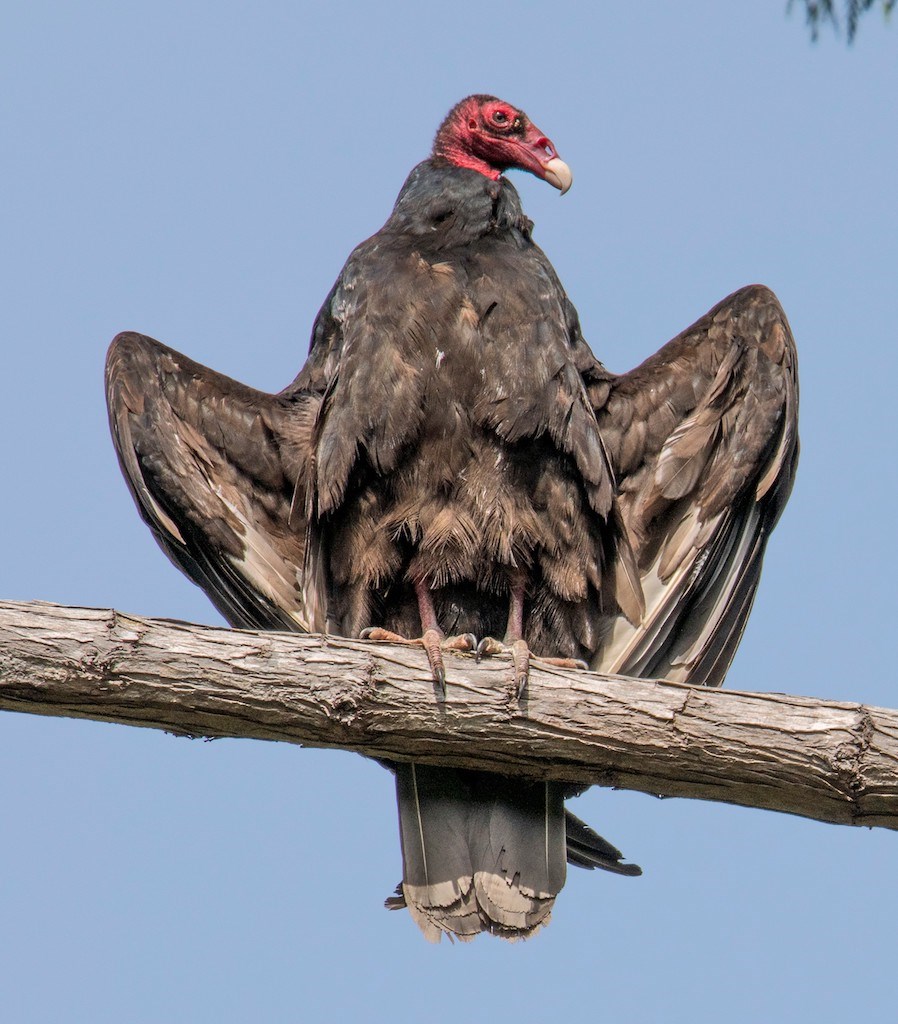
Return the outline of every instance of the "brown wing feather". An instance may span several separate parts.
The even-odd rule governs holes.
[[[637,627],[618,616],[608,641],[594,659],[594,667],[608,671],[720,685],[739,643],[757,586],[766,542],[791,490],[798,456],[797,414],[798,410],[797,357],[787,320],[774,294],[760,285],[735,292],[631,373],[611,379],[599,366],[583,371],[592,395],[598,396],[597,418],[617,476],[620,511],[637,558],[647,612]]]
[[[325,624],[325,589],[319,573],[304,571],[307,520],[304,500],[296,500],[297,491],[304,492],[309,466],[308,440],[320,398],[298,390],[278,396],[255,391],[201,365],[146,336],[124,332],[113,341],[107,358],[106,385],[111,429],[120,464],[141,515],[170,559],[203,589],[229,622],[241,627],[322,630]]]

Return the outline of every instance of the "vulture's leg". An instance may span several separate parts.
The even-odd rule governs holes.
[[[491,637],[484,637],[476,647],[477,658],[504,652],[510,649],[513,658],[515,687],[518,700],[522,700],[528,681],[531,658],[542,663],[558,667],[584,669],[589,668],[585,662],[577,659],[533,656],[523,634],[524,603],[527,583],[526,573],[519,572],[512,575],[509,582],[510,587],[509,611],[504,642],[500,642]]]
[[[445,670],[442,653],[443,649],[473,652],[477,645],[476,637],[469,633],[447,638],[439,625],[430,590],[422,580],[414,583],[422,629],[422,636],[417,638],[407,638],[388,630],[378,627],[371,627],[362,631],[361,638],[377,641],[419,645],[423,647],[427,655],[433,678],[444,697],[446,692]]]

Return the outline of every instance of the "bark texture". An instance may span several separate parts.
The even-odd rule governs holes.
[[[532,666],[527,696],[521,704],[514,698],[510,658],[498,657],[476,663],[470,655],[447,656],[448,698],[439,702],[422,649],[320,636],[230,630],[134,616],[112,610],[73,608],[41,603],[0,602],[0,709],[158,728],[182,735],[262,739],[353,750],[371,757],[474,768],[528,777],[630,789],[657,795],[697,798],[781,811],[832,823],[898,828],[898,711],[773,693],[746,693]]]

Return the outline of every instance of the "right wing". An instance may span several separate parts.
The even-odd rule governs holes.
[[[246,387],[195,362],[146,336],[129,332],[115,337],[107,357],[106,388],[111,430],[120,465],[141,515],[170,560],[203,589],[230,624],[244,628],[325,631],[327,596],[322,571],[308,568],[306,490],[311,463],[310,440],[321,396],[295,387],[277,396]]]

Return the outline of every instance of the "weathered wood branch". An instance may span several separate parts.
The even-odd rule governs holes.
[[[501,657],[477,663],[469,656],[447,656],[448,700],[438,702],[421,649],[327,637],[236,631],[142,618],[113,611],[0,601],[0,709],[138,725],[194,736],[255,738],[353,750],[373,757],[465,766],[527,776],[631,789],[653,794],[716,800],[797,814],[827,822],[898,828],[898,711],[770,693],[745,693],[534,667],[525,703],[513,699],[509,661]]]

